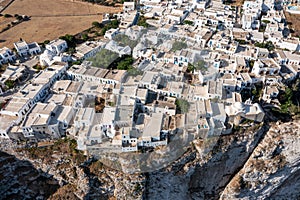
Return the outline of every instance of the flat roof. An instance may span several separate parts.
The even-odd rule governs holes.
[[[213,81],[209,81],[208,84],[208,93],[213,94],[222,94],[222,84],[219,82]]]
[[[59,80],[55,82],[53,86],[53,90],[56,90],[57,92],[64,91],[68,88],[71,83],[71,80]]]
[[[50,94],[47,100],[45,101],[48,103],[52,102],[56,104],[63,104],[67,97],[66,98],[66,94]]]
[[[48,71],[43,71],[39,74],[33,79],[33,83],[40,84],[45,84],[49,83],[50,79],[56,74],[55,71],[50,71],[46,70]]]
[[[146,73],[145,71],[141,80],[142,82],[151,84],[152,82],[152,81],[157,74],[158,76],[158,72],[146,71]]]
[[[74,65],[70,67],[68,71],[78,74],[84,74],[85,70],[86,72],[86,67],[85,67],[81,65]]]
[[[217,116],[221,115],[222,116],[226,116],[225,107],[223,103],[211,103],[212,110],[213,112],[213,116]]]
[[[5,47],[1,48],[0,49],[0,54],[4,54],[8,52],[6,51],[11,51],[9,48]]]
[[[55,103],[42,103],[38,102],[31,112],[31,113],[38,114],[46,115],[50,115],[52,111],[54,111],[57,106]]]
[[[61,39],[56,39],[51,41],[50,41],[48,45],[51,45],[58,46],[62,44],[66,43],[66,41]]]
[[[57,120],[62,121],[64,121],[68,116],[72,110],[73,108],[70,106],[59,106],[59,108],[60,112],[55,112],[60,114],[59,115],[57,118]]]
[[[29,49],[31,49],[39,47],[37,43],[35,42],[28,44]]]
[[[14,45],[18,48],[28,47],[27,46],[27,45],[26,41],[17,41],[19,42],[15,42]]]
[[[179,82],[171,81],[173,82],[168,82],[167,89],[168,87],[169,92],[182,93],[184,88],[184,84],[183,82]]]
[[[94,115],[92,115],[94,112],[94,108],[80,108],[80,109],[77,113],[75,121],[87,121],[92,119],[90,118]]]
[[[196,85],[198,86],[190,86],[191,91],[189,92],[195,95],[198,95],[204,98],[208,98],[208,87],[206,86],[202,86]]]
[[[126,70],[109,70],[109,71],[105,76],[104,78],[107,79],[115,80],[121,82],[121,81],[123,77],[126,72]]]
[[[11,123],[17,119],[19,117],[15,116],[5,115],[0,115],[0,130],[6,130],[10,127]]]
[[[105,107],[103,110],[103,112],[100,123],[106,124],[111,123],[114,121],[116,111],[116,107]]]
[[[15,96],[22,97],[26,98],[33,99],[37,94],[44,86],[43,84],[29,84],[27,85],[21,90],[17,93],[16,92]]]
[[[78,92],[81,88],[83,84],[83,82],[81,82],[71,81],[71,82],[66,90],[67,93],[78,93]]]
[[[163,113],[152,113],[152,117],[151,115],[148,119],[146,117],[145,120],[145,125],[142,137],[160,137],[161,128],[162,126],[164,116]]]
[[[115,120],[116,122],[120,121],[124,121],[127,122],[132,121],[133,113],[133,106],[118,106],[116,110],[115,116]]]
[[[1,76],[3,77],[12,78],[10,77],[15,77],[17,78],[21,76],[23,72],[26,68],[27,67],[20,65],[22,66],[17,66],[9,65]]]
[[[138,88],[136,91],[136,96],[140,98],[141,99],[146,99],[148,91],[148,89]]]
[[[27,98],[17,97],[13,97],[7,104],[4,108],[1,109],[4,111],[17,112],[23,108],[23,106],[30,100]]]

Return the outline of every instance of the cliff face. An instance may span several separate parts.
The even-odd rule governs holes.
[[[226,187],[222,195],[222,199],[248,199],[254,196],[261,199],[267,198],[274,199],[280,199],[284,198],[295,199],[299,199],[300,195],[300,135],[300,121],[295,121],[293,122],[273,124],[263,139],[251,155],[243,167]]]
[[[27,190],[33,190],[32,195],[27,197],[31,199],[39,195],[40,199],[91,199],[108,199],[114,197],[118,199],[141,199],[144,186],[144,176],[137,174],[128,175],[105,166],[98,162],[87,158],[74,148],[74,144],[73,140],[63,139],[56,142],[54,145],[42,148],[36,148],[22,149],[18,151],[9,151],[14,153],[14,156],[4,154],[0,154],[1,163],[0,170],[2,176],[9,178],[0,180],[1,186],[11,179],[16,180],[2,190],[3,194],[9,196],[12,192],[16,195],[27,194]],[[11,163],[5,164],[4,160],[16,159],[19,162],[14,162],[12,170],[8,167]]]
[[[252,126],[243,128],[231,135],[220,137],[216,146],[207,156],[202,157],[200,153],[193,150],[167,168],[150,174],[147,180],[145,195],[148,199],[253,199],[299,199],[300,195],[300,137],[300,121],[282,123],[273,123],[259,127]]]
[[[168,168],[149,174],[147,181],[145,193],[146,199],[218,199],[221,193],[227,184],[238,170],[242,167],[266,130],[269,129],[267,125],[257,125],[255,126],[242,128],[233,135],[221,136],[212,150],[206,155],[202,154],[203,150],[202,142],[194,142],[194,147],[181,158],[174,163]]]
[[[205,163],[199,166],[195,167],[195,170],[190,179],[189,186],[191,197],[195,199],[199,198],[202,199],[218,199],[220,194],[224,188],[231,179],[236,172],[241,168],[246,161],[253,150],[257,145],[261,137],[268,128],[269,127],[265,125],[261,127],[249,127],[242,129],[238,132],[233,135],[221,137],[212,153]]]
[[[195,141],[185,154],[166,168],[145,174],[126,174],[112,169],[99,162],[87,158],[74,149],[74,143],[69,140],[60,140],[52,146],[39,149],[33,148],[12,153],[17,157],[4,153],[0,153],[0,170],[1,196],[9,198],[18,198],[63,199],[67,198],[72,199],[183,199],[249,199],[253,198],[264,199],[280,199],[284,198],[293,199],[299,199],[300,195],[300,136],[300,120],[286,123],[276,123],[245,126],[239,129],[233,134],[220,137],[211,151],[207,154],[203,154],[203,141]]]
[[[50,175],[42,172],[38,170],[28,161],[19,160],[14,156],[0,151],[0,198],[3,199],[45,199],[55,193],[59,187],[58,181]]]

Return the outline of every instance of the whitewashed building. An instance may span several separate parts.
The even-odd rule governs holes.
[[[36,55],[40,53],[41,53],[41,48],[39,46],[37,42],[33,42],[28,44],[27,43],[26,41],[19,41],[14,43],[14,46],[17,51],[19,55],[19,56],[24,57],[29,56]]]
[[[0,64],[4,64],[10,62],[14,62],[16,58],[15,54],[8,48],[6,47],[2,47],[4,48],[0,48]]]

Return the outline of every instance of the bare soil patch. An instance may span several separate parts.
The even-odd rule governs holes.
[[[122,7],[108,7],[79,1],[65,0],[38,0],[40,1],[32,0],[16,0],[1,14],[11,14],[26,15],[31,17],[30,21],[23,22],[8,30],[0,34],[0,47],[6,46],[13,47],[13,42],[17,41],[21,38],[29,42],[35,41],[37,42],[41,42],[54,39],[66,34],[75,34],[91,27],[92,22],[95,21],[101,22],[103,13],[115,13],[121,11]]]
[[[4,9],[12,0],[0,0],[0,10]]]
[[[292,32],[292,36],[297,37],[299,37],[300,35],[300,14],[291,14],[288,12],[284,12],[286,19],[288,23],[289,28],[293,30]]]

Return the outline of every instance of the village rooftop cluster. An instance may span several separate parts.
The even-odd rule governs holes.
[[[279,104],[277,97],[281,88],[298,77],[300,71],[299,38],[292,37],[286,24],[283,8],[289,11],[291,2],[269,0],[245,1],[242,7],[238,9],[221,1],[176,0],[172,1],[150,0],[140,0],[140,5],[130,2],[124,2],[123,12],[115,15],[120,23],[118,28],[108,30],[101,41],[88,41],[77,46],[74,54],[67,53],[68,46],[66,41],[59,39],[53,40],[42,49],[36,42],[28,43],[22,40],[13,44],[17,54],[5,47],[0,49],[0,64],[11,63],[1,75],[0,80],[1,88],[0,137],[14,140],[43,141],[67,136],[76,138],[79,150],[89,151],[97,149],[110,152],[128,152],[168,145],[174,136],[180,134],[189,134],[196,138],[207,138],[231,133],[233,128],[248,120],[253,123],[258,123],[264,120],[265,113],[263,107]],[[110,55],[118,55],[112,58],[111,63],[125,56],[133,58],[132,68],[138,73],[132,74],[129,70],[98,66],[92,59],[104,50]],[[33,70],[22,61],[39,58],[39,65],[46,68],[32,75],[29,71]],[[246,100],[243,94],[256,88],[259,83],[262,87],[258,102],[252,93]],[[136,26],[141,18],[146,20],[146,26]],[[109,22],[109,18],[105,17],[103,22]]]

